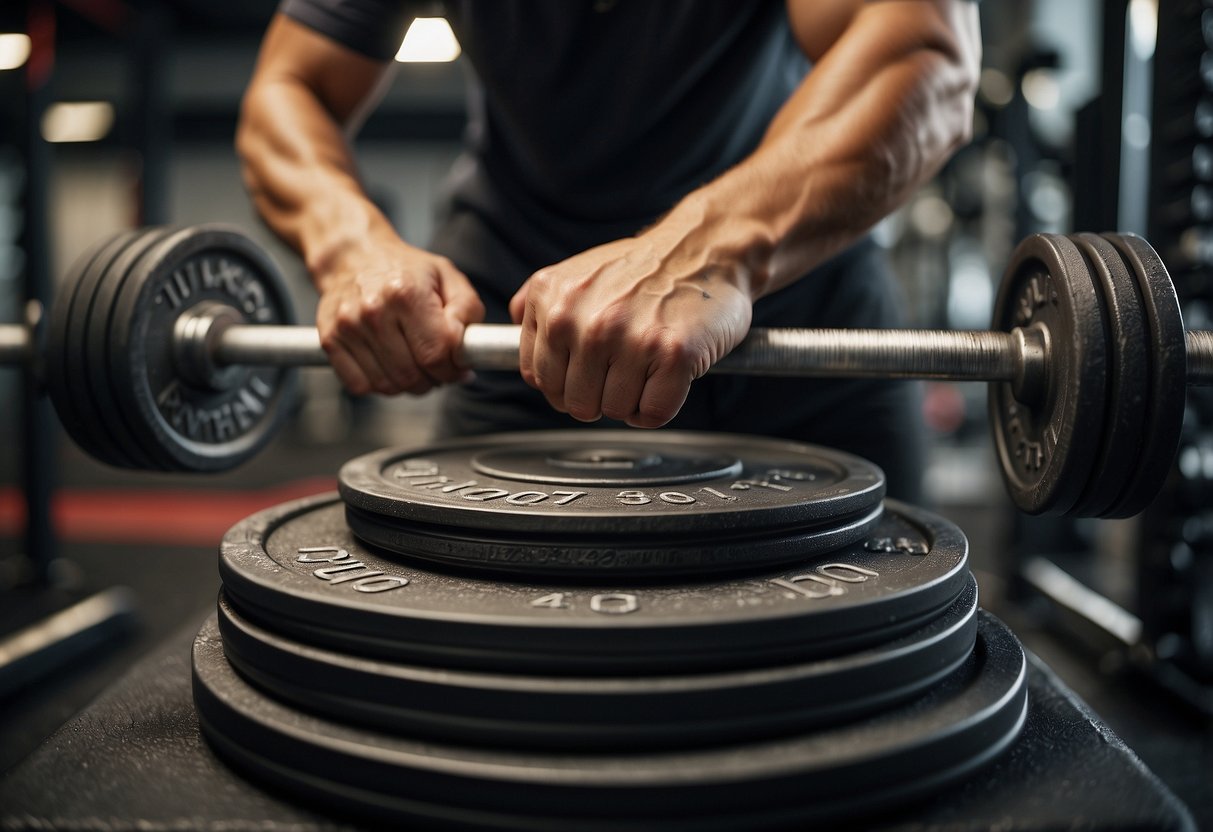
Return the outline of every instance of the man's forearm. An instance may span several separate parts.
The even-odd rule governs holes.
[[[347,250],[374,234],[390,232],[390,224],[367,197],[360,182],[343,132],[313,96],[290,82],[265,82],[249,91],[236,144],[243,164],[244,181],[257,209],[268,225],[303,257],[310,273],[321,279]]]
[[[387,220],[367,196],[360,181],[348,139],[361,115],[374,100],[386,74],[381,63],[349,52],[280,14],[270,26],[255,75],[243,101],[236,143],[246,185],[255,206],[272,230],[300,253],[313,276],[322,281],[344,255],[378,234],[399,242]]]
[[[777,115],[759,147],[739,165],[687,196],[652,232],[681,236],[689,246],[703,245],[732,281],[756,299],[788,284],[847,245],[908,198],[968,137],[979,57],[954,27],[959,23],[924,14],[915,2],[867,3]]]

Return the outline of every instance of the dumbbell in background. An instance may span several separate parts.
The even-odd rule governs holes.
[[[1124,518],[1142,510],[1157,493],[1176,455],[1187,385],[1213,383],[1213,332],[1185,332],[1173,285],[1161,260],[1146,241],[1130,235],[1036,235],[1026,238],[1013,253],[998,295],[991,331],[758,329],[712,370],[759,375],[910,378],[990,382],[990,422],[1004,480],[1016,505],[1028,512]],[[236,229],[209,225],[177,229],[149,228],[104,239],[74,264],[49,315],[44,362],[46,386],[68,433],[87,453],[108,464],[135,469],[212,472],[230,469],[254,456],[280,428],[294,391],[288,367],[328,364],[314,328],[297,326],[281,274],[265,252]],[[517,368],[518,327],[477,324],[467,329],[463,349],[466,362],[475,369]],[[29,359],[31,338],[20,326],[0,327],[0,351],[9,364]]]

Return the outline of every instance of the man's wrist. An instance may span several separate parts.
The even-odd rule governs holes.
[[[691,193],[681,201],[649,231],[676,256],[684,256],[712,279],[722,279],[754,301],[763,295],[769,281],[771,257],[776,246],[768,225],[735,210],[737,204],[706,187]]]
[[[316,232],[304,236],[303,256],[306,267],[319,291],[324,292],[332,280],[339,279],[341,275],[356,272],[371,251],[404,244],[396,232],[377,210],[360,217],[356,214],[344,213],[340,222],[316,222]]]

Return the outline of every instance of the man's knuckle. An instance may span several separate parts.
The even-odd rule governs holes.
[[[372,303],[364,303],[359,314],[359,320],[362,326],[372,328],[378,328],[384,323],[385,317],[385,313],[384,306],[380,303],[376,302]]]
[[[549,310],[546,322],[546,327],[549,338],[559,340],[565,340],[571,338],[576,330],[576,320],[570,310],[564,305],[556,305]]]
[[[414,349],[414,358],[421,367],[428,369],[435,369],[447,364],[447,350],[441,342],[427,340],[420,343]]]
[[[358,335],[362,330],[362,320],[360,316],[356,311],[349,309],[343,309],[336,314],[333,324],[333,332],[336,337],[348,337]]]
[[[545,290],[554,285],[556,281],[556,276],[554,270],[550,268],[541,268],[533,274],[530,281],[535,289]]]
[[[407,309],[416,306],[419,302],[422,294],[418,286],[414,283],[406,281],[395,281],[385,289],[385,302],[395,309]]]

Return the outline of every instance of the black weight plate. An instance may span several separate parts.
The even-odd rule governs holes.
[[[913,633],[862,651],[827,659],[737,671],[675,675],[603,677],[541,676],[463,671],[361,658],[305,645],[251,623],[220,597],[218,621],[227,660],[257,687],[297,707],[382,730],[441,741],[513,747],[618,749],[680,748],[785,735],[812,727],[854,719],[908,700],[951,673],[971,653],[976,632],[977,586],[972,577],[959,599],[940,616]]]
[[[700,576],[802,561],[814,554],[828,552],[861,539],[875,527],[884,511],[880,503],[858,515],[836,518],[827,526],[768,533],[759,530],[740,533],[708,532],[701,536],[687,533],[672,539],[618,534],[588,535],[553,539],[426,525],[368,513],[346,506],[346,521],[353,533],[364,542],[410,558],[419,558],[451,566],[527,576],[541,575],[600,580],[608,573],[614,580],[652,576],[667,578],[682,575]]]
[[[417,828],[462,825],[480,829],[577,830],[739,830],[845,817],[943,789],[967,776],[1007,748],[1018,734],[1026,713],[1025,659],[1017,640],[1000,622],[981,612],[974,651],[959,668],[920,698],[867,719],[761,741],[694,750],[619,753],[507,751],[416,740],[346,725],[298,711],[269,698],[243,680],[225,659],[215,619],[207,621],[194,644],[194,698],[203,732],[220,754],[241,768],[313,800]]]
[[[170,233],[170,229],[155,227],[141,230],[107,266],[96,270],[90,295],[84,293],[88,287],[82,287],[78,310],[85,309],[78,345],[83,352],[87,391],[96,413],[100,416],[98,427],[119,450],[119,457],[127,461],[124,467],[155,471],[164,467],[153,455],[143,432],[125,419],[117,403],[118,394],[111,364],[109,339],[113,328],[116,297],[133,268],[159,240]]]
[[[1101,517],[1108,512],[1135,476],[1143,433],[1145,404],[1149,380],[1149,351],[1146,341],[1146,323],[1137,282],[1114,247],[1105,239],[1093,234],[1077,234],[1070,238],[1088,260],[1102,301],[1108,349],[1108,374],[1105,396],[1102,437],[1096,462],[1089,480],[1071,513],[1076,516]]]
[[[1180,307],[1174,286],[1161,259],[1149,244],[1137,235],[1104,235],[1119,252],[1138,283],[1145,313],[1149,363],[1149,381],[1143,438],[1135,474],[1116,503],[1104,516],[1113,517],[1130,517],[1145,509],[1157,495],[1172,467],[1178,448],[1186,403],[1187,375],[1186,337]]]
[[[268,255],[239,231],[221,226],[207,225],[177,230],[164,237],[135,264],[113,296],[114,311],[109,343],[109,366],[124,418],[138,429],[153,457],[166,469],[211,472],[227,470],[254,456],[276,433],[293,394],[293,374],[279,367],[242,367],[222,374],[223,383],[213,387],[193,386],[182,379],[173,354],[174,326],[181,314],[200,301],[220,302],[236,309],[251,324],[290,324],[294,320],[287,289]]]
[[[438,665],[545,673],[613,672],[657,668],[674,673],[691,668],[720,669],[833,654],[885,641],[916,628],[951,604],[968,581],[967,542],[958,527],[935,515],[890,501],[870,539],[791,565],[746,574],[678,583],[614,581],[600,584],[492,580],[393,559],[360,543],[344,523],[343,506],[332,494],[282,504],[249,517],[227,532],[220,549],[220,571],[227,596],[240,613],[267,628],[305,642],[362,655]]]
[[[1031,514],[1063,514],[1071,510],[1090,478],[1101,436],[1107,372],[1107,355],[1101,306],[1087,262],[1072,241],[1058,235],[1034,234],[1019,244],[1012,255],[996,299],[992,328],[999,331],[1040,326],[1047,334],[1049,371],[1044,389],[1026,403],[1016,399],[1012,383],[990,384],[989,411],[993,438],[1006,488],[1017,507]]]
[[[355,529],[377,545],[406,554],[455,564],[529,573],[600,576],[606,571],[629,575],[695,572],[793,561],[807,554],[861,539],[871,527],[884,492],[884,477],[878,467],[854,456],[799,443],[754,437],[667,431],[552,431],[495,435],[458,440],[416,450],[389,449],[352,460],[340,470],[340,488]]]
[[[127,231],[105,238],[97,243],[78,259],[59,285],[49,318],[45,368],[47,389],[60,422],[72,440],[91,456],[110,465],[130,466],[130,462],[119,455],[113,443],[102,436],[98,438],[100,418],[88,397],[85,354],[79,343],[79,336],[85,327],[83,315],[87,313],[87,302],[81,302],[79,296],[86,294],[90,297],[100,270],[104,270],[116,255],[142,232]]]

